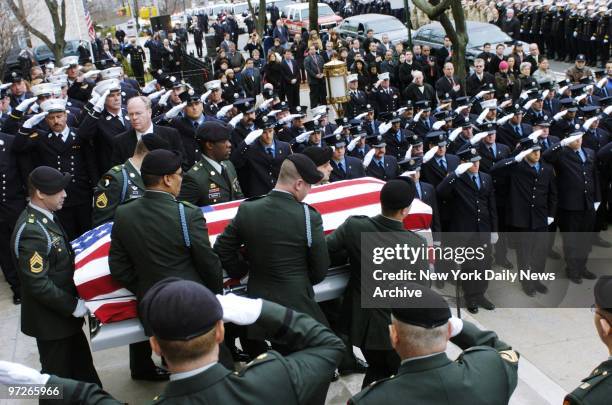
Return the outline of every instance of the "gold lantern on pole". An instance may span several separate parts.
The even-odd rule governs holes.
[[[335,110],[338,117],[342,118],[344,114],[343,108],[343,104],[349,101],[347,79],[348,72],[346,63],[336,59],[329,62],[324,65],[324,75],[326,80],[327,96],[326,103],[332,105]]]

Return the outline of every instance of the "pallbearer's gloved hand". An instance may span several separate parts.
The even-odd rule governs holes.
[[[223,309],[223,321],[233,323],[237,325],[250,325],[257,321],[261,313],[263,303],[262,299],[252,299],[238,296],[231,293],[226,295],[216,295]]]
[[[16,363],[5,361],[0,361],[0,384],[7,385],[38,384],[42,385],[46,384],[50,377],[48,374],[42,374],[38,371],[29,367]]]
[[[89,310],[88,309],[85,305],[85,301],[81,299],[79,299],[77,303],[76,307],[72,314],[75,318],[80,318],[84,317],[89,314]]]
[[[451,325],[451,337],[454,337],[461,333],[463,327],[463,323],[462,319],[455,317],[450,317],[449,321]]]

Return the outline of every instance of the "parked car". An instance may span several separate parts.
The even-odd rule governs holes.
[[[468,43],[466,49],[466,60],[471,63],[483,50],[483,45],[489,42],[492,46],[492,52],[494,52],[496,44],[503,43],[511,46],[514,40],[495,25],[486,23],[471,21],[467,21]],[[434,22],[421,27],[413,33],[413,44],[428,45],[434,50],[442,48],[445,35],[445,31],[439,22]],[[509,55],[511,51],[509,46],[505,50],[505,55]],[[528,44],[523,42],[524,49],[528,49]]]
[[[289,4],[283,8],[281,18],[288,29],[291,36],[301,32],[302,27],[309,29],[309,3],[296,3],[294,4]],[[336,28],[343,19],[334,13],[330,6],[324,3],[318,3],[318,20],[319,32],[326,32],[332,28]]]
[[[46,45],[42,44],[34,48],[34,53],[35,57],[39,64],[44,63],[48,61],[52,61],[56,62],[53,52]],[[79,46],[80,40],[68,40],[64,49],[64,56],[77,56],[79,55],[77,50]],[[87,47],[89,47],[88,41],[84,41]]]
[[[380,14],[364,14],[362,15],[357,15],[346,18],[338,27],[336,30],[341,37],[345,38],[349,37],[359,39],[362,43],[366,38],[366,33],[369,29],[373,29],[375,38],[382,40],[383,34],[387,34],[390,40],[393,44],[406,42],[409,39],[408,30],[404,24],[396,18],[392,16]]]

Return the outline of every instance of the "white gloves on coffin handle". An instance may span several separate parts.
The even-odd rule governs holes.
[[[81,299],[78,299],[78,301],[74,311],[73,311],[72,315],[77,318],[81,318],[85,316],[89,313],[89,311],[85,304],[85,301]]]
[[[46,374],[42,374],[38,371],[29,367],[16,363],[5,361],[0,361],[0,384],[7,385],[39,384],[44,385],[48,382],[50,375]]]
[[[250,325],[256,322],[261,314],[263,302],[262,299],[252,299],[238,296],[232,293],[225,295],[216,295],[222,307],[223,313],[223,321],[233,323],[237,325]]]

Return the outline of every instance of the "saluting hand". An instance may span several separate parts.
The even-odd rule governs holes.
[[[187,103],[188,102],[184,102],[174,107],[173,107],[165,113],[165,118],[168,120],[174,118],[186,107]]]
[[[252,299],[238,296],[232,293],[225,295],[218,295],[216,296],[221,305],[223,312],[223,321],[233,323],[237,325],[249,325],[255,323],[261,314],[263,302],[262,299]]]
[[[473,166],[473,162],[466,162],[459,165],[458,166],[455,170],[454,173],[458,176],[464,173],[470,168]]]
[[[250,145],[256,140],[263,134],[263,130],[262,129],[259,129],[252,131],[245,137],[244,142],[248,145]]]
[[[37,99],[37,97],[30,97],[32,98],[28,98],[21,102],[15,109],[23,113],[27,112],[29,108]]]
[[[22,127],[27,129],[31,129],[42,121],[48,114],[48,112],[43,112],[35,115],[30,118],[23,123]]]

